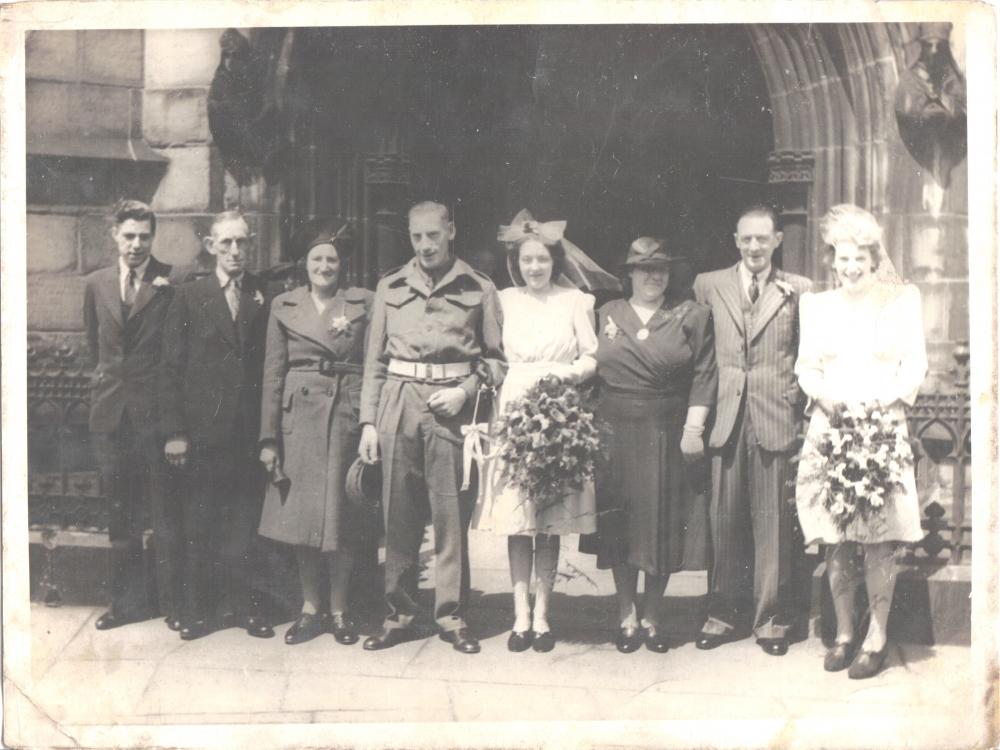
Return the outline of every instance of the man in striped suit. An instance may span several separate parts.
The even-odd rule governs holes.
[[[783,238],[774,209],[754,205],[741,212],[734,237],[742,259],[733,267],[698,275],[693,286],[697,300],[712,307],[719,381],[715,418],[709,438],[713,486],[710,516],[713,550],[709,581],[709,616],[695,645],[700,649],[710,649],[747,635],[747,612],[752,612],[752,630],[764,652],[774,655],[785,655],[794,614],[792,578],[794,556],[800,552],[793,536],[793,506],[788,494],[793,478],[793,459],[798,447],[804,400],[793,371],[798,349],[798,300],[811,286],[809,279],[775,269],[770,260]]]

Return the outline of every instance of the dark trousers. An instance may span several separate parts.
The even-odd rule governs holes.
[[[460,425],[469,423],[472,405],[468,403],[458,416],[448,419],[436,417],[426,405],[426,400],[440,385],[390,379],[383,387],[377,424],[383,468],[383,494],[386,550],[385,587],[389,614],[384,625],[389,628],[410,626],[419,609],[416,600],[419,566],[419,551],[428,517],[434,528],[435,550],[435,619],[442,630],[454,630],[465,626],[464,611],[470,584],[467,534],[475,493],[460,490],[462,479],[462,440]]]
[[[154,520],[154,534],[159,533],[155,523],[156,511],[166,500],[164,467],[159,443],[153,434],[135,429],[126,414],[116,431],[109,433],[91,433],[91,443],[109,503],[109,540],[111,545],[109,578],[110,610],[120,616],[148,616],[156,612],[156,595],[147,584],[144,557],[144,534],[151,509]]]
[[[802,553],[793,533],[794,510],[789,489],[793,478],[792,452],[771,452],[760,447],[744,401],[730,440],[725,447],[712,454],[712,497],[709,516],[712,537],[713,557],[709,578],[709,619],[703,629],[708,633],[723,634],[740,626],[746,610],[752,610],[752,630],[758,638],[787,637],[794,620],[795,609],[793,576],[796,557]]]
[[[260,565],[256,531],[260,519],[263,485],[263,471],[254,454],[254,447],[241,440],[239,445],[213,447],[193,446],[189,466],[180,473],[183,486],[180,491],[184,552],[182,577],[184,585],[183,619],[190,621],[231,613],[240,616],[252,614],[255,608],[252,598],[253,575]]]

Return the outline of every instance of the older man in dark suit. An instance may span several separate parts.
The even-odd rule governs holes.
[[[186,553],[184,563],[185,609],[180,638],[191,641],[218,628],[241,626],[254,637],[273,637],[273,630],[259,616],[252,600],[251,581],[263,486],[262,469],[256,459],[256,438],[259,427],[260,394],[267,309],[264,283],[245,270],[251,241],[248,225],[241,214],[229,210],[215,217],[210,235],[204,239],[205,249],[217,259],[214,273],[177,289],[168,313],[163,338],[163,364],[160,391],[162,429],[167,438],[164,450],[168,463],[180,471],[190,485],[181,498]]]
[[[804,403],[793,369],[798,350],[798,300],[811,286],[809,279],[773,268],[772,255],[783,240],[776,213],[770,207],[757,205],[742,211],[734,238],[742,259],[733,267],[699,275],[693,285],[697,300],[712,307],[719,380],[716,412],[710,436],[713,489],[710,511],[713,557],[709,585],[709,616],[696,643],[697,649],[711,649],[746,634],[746,614],[752,614],[750,625],[763,651],[776,657],[787,653],[789,632],[794,618],[793,559],[799,550],[793,535],[794,510],[789,495],[794,465],[790,462],[799,445]]]
[[[147,205],[138,201],[124,201],[115,208],[111,233],[118,251],[117,263],[87,276],[83,311],[88,343],[89,364],[93,369],[90,414],[91,441],[110,503],[109,534],[111,545],[110,608],[95,621],[101,631],[150,617],[158,606],[145,584],[143,544],[147,507],[153,513],[160,607],[170,628],[178,629],[178,580],[175,573],[179,557],[177,526],[171,523],[171,499],[167,496],[162,455],[162,443],[158,435],[156,380],[160,361],[162,324],[172,295],[172,268],[151,255],[156,226],[155,216]]]

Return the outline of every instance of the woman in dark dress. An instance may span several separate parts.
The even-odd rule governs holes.
[[[290,481],[285,488],[273,480],[268,486],[259,531],[260,535],[295,546],[303,598],[302,612],[284,636],[289,645],[305,642],[329,629],[342,644],[352,644],[359,638],[346,610],[353,561],[363,534],[363,518],[345,499],[345,476],[357,452],[360,430],[358,422],[365,334],[372,296],[368,290],[343,286],[337,237],[323,231],[306,244],[304,261],[308,284],[274,298],[268,324],[263,382],[260,460],[274,478],[280,468]],[[328,578],[329,600],[324,605],[323,580]]]
[[[703,493],[698,501],[695,489],[689,485],[685,461],[696,460],[704,455],[703,433],[705,421],[716,396],[717,376],[710,309],[675,292],[670,282],[673,258],[658,241],[644,236],[631,244],[625,264],[631,286],[627,299],[611,301],[599,308],[597,366],[600,393],[597,414],[611,429],[608,464],[596,477],[598,518],[597,549],[599,568],[612,568],[618,597],[620,629],[616,644],[621,653],[635,652],[644,641],[649,650],[663,654],[669,643],[661,628],[661,603],[670,574],[681,568],[696,541],[704,545],[705,523],[697,515],[705,512]],[[638,571],[645,572],[642,615],[637,610]]]

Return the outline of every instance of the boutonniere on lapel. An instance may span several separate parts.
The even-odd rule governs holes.
[[[158,290],[166,288],[170,286],[170,282],[168,278],[163,276],[157,276],[152,280],[151,284],[153,288]]]
[[[783,280],[775,278],[774,282],[775,286],[780,290],[784,297],[790,297],[794,295],[795,291],[793,287],[787,282]]]
[[[604,328],[604,332],[609,340],[614,340],[619,333],[619,329],[617,325],[609,315],[606,324]]]
[[[264,298],[262,294],[259,290],[255,290],[253,297],[253,301],[258,305],[264,305]]]
[[[342,334],[350,330],[350,322],[344,313],[333,318],[330,324],[330,330],[331,330],[338,334]]]

